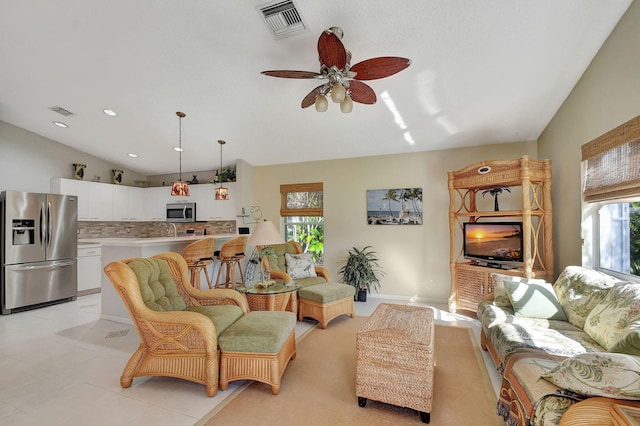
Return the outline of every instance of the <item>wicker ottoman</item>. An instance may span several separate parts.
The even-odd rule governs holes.
[[[380,304],[368,320],[357,333],[356,344],[356,394],[360,406],[365,407],[368,399],[382,402],[419,411],[421,419],[424,423],[429,423],[432,406],[433,377],[435,360],[434,345],[434,309],[419,307],[390,304]]]
[[[219,336],[218,343],[221,351],[220,362],[220,389],[225,390],[229,388],[229,382],[237,380],[254,380],[271,385],[272,393],[276,395],[280,392],[281,377],[290,359],[295,359],[296,355],[295,336],[296,317],[294,313],[283,311],[258,311],[250,312],[230,326]]]
[[[355,316],[354,301],[355,288],[349,285],[334,283],[324,283],[301,288],[298,292],[298,320],[302,321],[306,316],[315,319],[320,322],[322,328],[325,329],[331,320],[343,314],[349,314],[352,318]]]

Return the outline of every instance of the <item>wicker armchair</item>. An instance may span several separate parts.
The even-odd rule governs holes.
[[[299,254],[303,252],[302,246],[298,242],[292,241],[287,242],[287,243],[256,247],[260,253],[264,247],[271,247],[270,255],[262,257],[262,265],[265,271],[270,271],[270,280],[288,283],[294,280],[287,272],[286,259],[285,254]],[[303,287],[329,282],[330,280],[330,273],[325,267],[315,266],[317,276],[299,279],[295,280],[296,283]],[[297,292],[290,297],[285,309],[298,314],[298,297]]]
[[[228,326],[248,312],[247,300],[236,291],[227,289],[201,290],[189,286],[189,273],[186,261],[178,253],[161,253],[149,259],[128,259],[110,263],[104,270],[122,299],[139,334],[140,344],[124,369],[120,381],[122,388],[130,387],[134,377],[147,376],[170,376],[204,384],[207,396],[214,396],[218,391],[219,360],[218,336]],[[139,271],[142,265],[154,274],[152,279],[139,278],[133,268]]]
[[[271,253],[275,254],[276,258],[269,256],[264,256],[262,260],[264,269],[270,272],[270,279],[279,281],[290,282],[294,281],[287,273],[285,257],[285,253],[294,254],[299,254],[303,252],[302,246],[298,242],[290,241],[286,243],[267,246],[272,248]],[[315,266],[317,277],[305,278],[295,281],[299,284],[303,287],[320,283],[330,281],[330,273],[325,267]],[[258,252],[266,246],[257,246]]]

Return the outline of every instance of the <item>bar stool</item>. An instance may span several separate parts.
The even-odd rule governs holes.
[[[228,241],[221,246],[217,259],[221,262],[220,268],[217,275],[215,287],[220,288],[230,288],[235,289],[237,283],[236,280],[235,270],[237,266],[240,273],[240,283],[244,285],[245,281],[240,261],[244,258],[244,253],[246,248],[247,236],[241,236]],[[220,276],[224,265],[226,268],[226,276],[224,282],[220,282]]]
[[[209,288],[213,288],[211,279],[208,273],[207,266],[212,264],[213,260],[216,243],[215,239],[211,237],[207,237],[189,244],[184,248],[182,255],[186,261],[190,272],[190,279],[191,285],[195,288],[200,289],[200,276],[203,269]]]

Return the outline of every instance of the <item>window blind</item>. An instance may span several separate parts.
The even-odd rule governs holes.
[[[582,146],[582,160],[587,162],[585,170],[583,194],[585,202],[595,202],[627,198],[640,196],[640,115]]]
[[[317,183],[285,184],[280,186],[281,200],[281,204],[280,215],[284,217],[299,216],[323,216],[323,182]]]

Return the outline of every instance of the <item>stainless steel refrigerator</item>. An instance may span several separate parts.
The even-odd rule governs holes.
[[[63,301],[74,300],[77,294],[77,196],[30,193],[14,191],[3,191],[0,195],[0,234],[2,273],[0,285],[1,313],[8,314],[17,311]]]

